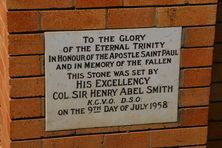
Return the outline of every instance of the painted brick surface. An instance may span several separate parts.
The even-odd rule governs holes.
[[[0,73],[0,82],[1,86],[0,97],[5,99],[0,99],[1,109],[1,131],[2,143],[3,148],[58,148],[62,147],[71,148],[76,147],[89,148],[112,148],[163,147],[206,148],[208,128],[208,113],[212,122],[210,124],[209,139],[215,140],[222,137],[221,132],[217,129],[222,127],[221,121],[216,121],[222,118],[218,111],[221,107],[221,103],[214,103],[209,106],[210,89],[212,89],[211,99],[214,101],[222,101],[220,90],[222,86],[219,82],[221,81],[221,67],[222,57],[221,46],[218,42],[214,51],[216,12],[217,0],[109,0],[28,0],[2,0],[0,3],[0,24],[4,24],[0,29],[0,37],[4,40],[0,44],[1,49],[0,54],[0,69],[4,69]],[[45,132],[45,116],[44,101],[45,97],[44,82],[45,77],[44,66],[44,32],[49,31],[85,30],[135,28],[154,27],[172,27],[181,25],[183,30],[180,67],[179,112],[179,122],[171,123],[150,124],[138,125],[94,128],[49,132]],[[221,36],[217,31],[220,27],[220,23],[217,27],[216,41],[221,42]],[[210,146],[221,145],[220,141],[214,144],[212,140],[208,145]],[[213,72],[213,84],[211,88],[211,72]],[[212,67],[213,60],[218,63]],[[222,20],[219,13],[218,18]],[[217,53],[213,57],[213,52]]]

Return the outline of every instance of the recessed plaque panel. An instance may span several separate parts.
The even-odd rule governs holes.
[[[173,27],[171,28],[154,28],[132,29],[104,30],[82,31],[54,32],[49,32],[45,33],[45,72],[46,76],[45,80],[46,88],[46,130],[49,131],[74,129],[100,127],[129,125],[155,123],[168,122],[177,122],[178,104],[179,70],[181,41],[181,27]]]

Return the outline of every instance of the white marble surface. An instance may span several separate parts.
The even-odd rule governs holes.
[[[50,131],[97,127],[129,125],[168,122],[177,122],[178,106],[179,68],[180,59],[181,37],[181,27],[175,27],[171,28],[153,28],[131,29],[105,30],[83,31],[53,32],[45,32],[45,70],[46,76],[45,80],[46,86],[46,130]],[[139,111],[134,108],[139,106]]]

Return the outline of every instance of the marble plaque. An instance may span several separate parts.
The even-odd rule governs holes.
[[[173,122],[177,122],[178,106],[179,72],[182,27],[172,27],[168,28],[152,28],[130,29],[104,30],[76,31],[54,32],[45,32],[45,85],[46,129],[48,131],[101,127],[131,125],[152,123]]]

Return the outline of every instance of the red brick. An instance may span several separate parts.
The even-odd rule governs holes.
[[[62,138],[48,139],[44,139],[43,142],[43,147],[48,148],[102,148],[103,135],[95,135],[93,136],[84,136],[72,137]]]
[[[195,145],[206,144],[207,138],[207,127],[197,127],[195,128],[185,128],[177,129],[159,130],[150,132],[150,136],[152,143],[151,142],[151,147],[163,147],[178,146]]]
[[[11,118],[25,118],[32,117],[30,118],[37,117],[42,117],[44,115],[44,111],[42,105],[43,107],[43,100],[40,98],[27,98],[25,99],[12,99],[10,105]]]
[[[163,0],[165,1],[161,0],[124,0],[124,6],[150,6],[165,5],[177,5],[192,4],[198,4],[211,3],[215,3],[218,1],[214,0],[203,0],[205,1],[201,0]]]
[[[194,126],[207,125],[208,123],[208,107],[201,107],[197,108],[191,108],[183,109],[183,112],[181,113],[181,117],[180,117],[182,121],[181,122],[183,126]]]
[[[108,133],[112,132],[116,132],[119,131],[119,127],[100,127],[98,128],[88,128],[80,129],[76,129],[76,134],[82,134],[80,135],[89,134],[102,133],[106,132],[106,133],[110,132]]]
[[[148,134],[147,132],[137,132],[139,133],[135,133],[117,134],[105,135],[104,140],[104,144],[106,148],[138,148],[147,148],[150,144]]]
[[[0,126],[2,133],[4,133],[5,137],[10,136],[10,124],[12,120],[11,120],[8,109],[4,108],[6,107],[2,105],[0,108],[1,108],[1,118],[2,116],[1,121],[1,128]]]
[[[3,127],[1,131],[2,136],[5,136],[1,139],[3,139],[1,142],[1,143],[0,147],[3,148],[9,148],[10,147],[10,143],[11,141],[9,135],[6,134],[4,130],[5,130],[4,127]]]
[[[4,22],[8,19],[6,19],[7,17],[6,18],[7,14],[6,16],[7,11],[6,2],[5,1],[1,1],[0,4],[0,13],[1,15],[0,16]]]
[[[209,120],[222,120],[221,107],[222,109],[222,102],[214,102],[216,103],[211,103],[210,105],[209,116]]]
[[[45,11],[41,12],[42,28],[44,30],[72,30],[91,29],[104,29],[105,27],[105,19],[106,11],[104,10],[66,10],[62,11]]]
[[[208,87],[206,88],[199,88],[185,89],[181,89],[180,92],[180,106],[186,107],[191,106],[199,106],[208,105],[209,103],[210,92],[210,88]]]
[[[1,145],[3,137],[2,132],[2,123],[3,125],[2,117],[3,119],[1,108],[0,106],[0,148],[2,144]],[[1,96],[0,95],[0,97],[1,97]]]
[[[28,119],[18,120],[14,120],[11,127],[16,130],[13,130],[11,133],[14,135],[14,140],[23,139],[37,138],[46,137],[50,137],[67,136],[76,135],[76,130],[70,130],[58,131],[48,132],[44,130],[45,119],[41,118],[37,119]],[[84,129],[79,129],[78,134],[92,134],[108,132],[118,131],[118,128],[106,127],[103,128],[92,128],[87,131]],[[33,127],[37,127],[35,128],[26,128],[25,124],[26,125]],[[34,134],[33,135],[30,133],[34,132]],[[19,133],[20,130],[22,133]],[[95,130],[97,129],[97,131]]]
[[[215,63],[213,66],[213,82],[217,82],[222,81],[222,63]]]
[[[15,97],[29,97],[40,96],[44,96],[44,78],[40,77],[36,77],[34,78],[20,78],[12,79],[10,80],[11,88],[10,96],[14,98]]]
[[[7,9],[3,6],[2,5],[0,2],[0,15],[1,13],[0,18],[1,24],[5,26],[6,24],[6,22],[4,22],[8,19],[6,19],[7,17],[6,12],[7,14]],[[1,27],[2,27],[2,26],[1,25]]]
[[[9,11],[8,14],[8,31],[11,32],[26,32],[37,31],[41,28],[39,28],[40,24],[39,25],[40,16],[39,12],[35,11]]]
[[[0,102],[1,104],[0,105],[3,110],[6,111],[7,115],[9,115],[10,103],[9,102],[11,98],[9,96],[9,90],[8,89],[4,87],[4,88],[1,89],[0,94],[0,98],[1,96]]]
[[[64,136],[69,136],[76,135],[76,131],[74,130],[69,130],[59,131],[55,131],[49,132],[45,131],[45,128],[43,131],[43,135],[41,136],[46,137],[56,137],[61,136],[59,137]],[[45,124],[45,120],[41,119],[38,120],[41,120],[42,123]]]
[[[9,35],[9,53],[12,55],[17,55],[34,54],[43,54],[44,52],[44,43],[43,34],[31,34],[25,35],[27,34],[22,34],[20,35]]]
[[[214,59],[213,57],[214,61],[215,62],[222,62],[222,44],[216,44],[214,50]]]
[[[176,123],[170,123],[139,125],[116,127],[85,129],[51,132],[46,132],[44,128],[45,121],[44,116],[43,100],[39,98],[28,98],[24,99],[13,99],[11,102],[11,112],[12,118],[29,118],[42,117],[38,119],[14,120],[11,126],[11,130],[12,140],[39,138],[39,140],[29,141],[13,141],[11,145],[17,148],[22,147],[99,147],[106,146],[106,138],[103,142],[103,135],[94,135],[99,138],[90,138],[93,136],[61,137],[64,136],[69,136],[77,134],[93,134],[135,130],[145,130],[156,129],[150,133],[157,133],[149,135],[145,138],[139,136],[131,137],[130,135],[135,133],[116,134],[106,135],[105,138],[112,135],[110,147],[125,147],[154,147],[163,144],[161,147],[196,145],[202,145],[206,143],[206,128],[203,130],[197,127],[193,128],[180,128],[185,126],[202,126],[207,124],[207,107],[184,108],[180,110],[180,120]],[[53,10],[39,12],[43,14],[42,23],[43,31],[52,30],[71,30],[94,29],[105,29],[105,13],[118,9],[104,10],[99,9],[93,10],[61,10],[57,11]],[[10,43],[10,54],[16,55],[37,54],[36,56],[32,55],[31,56],[11,57],[11,64],[10,68],[11,76],[38,76],[44,74],[37,65],[42,65],[37,57],[43,57],[39,54],[44,54],[44,42],[42,34],[36,34],[24,35],[12,35],[17,42]],[[44,78],[25,78],[11,79],[11,96],[14,98],[44,96]],[[183,67],[189,67],[210,66],[210,55],[212,55],[212,48],[194,48],[192,49],[184,49],[182,63]],[[209,88],[182,89],[181,105],[186,107],[208,105]],[[210,80],[208,71],[202,70],[211,68],[200,68],[198,72],[193,69],[188,69],[182,70],[182,87],[186,87],[207,86]],[[138,18],[130,18],[138,11],[133,11],[131,17],[123,15],[123,19],[118,22],[114,28],[134,28],[155,26],[153,19],[151,24],[143,26],[143,22],[147,21],[147,17],[142,16],[152,16],[145,11],[139,15],[135,15]],[[199,34],[200,39],[195,38],[195,42],[190,36],[187,36],[186,32],[190,28],[185,28],[185,41],[185,47],[207,46],[211,46],[212,39]],[[54,8],[49,6],[51,2],[34,6],[30,3],[26,2],[28,9],[45,9],[44,6],[49,5],[45,8]],[[195,30],[200,30],[197,28],[203,28],[202,31],[208,35],[208,28],[214,27],[192,27],[194,30],[193,36],[197,36]],[[99,15],[102,21],[97,21],[98,15],[91,14],[92,11],[99,11],[104,12],[103,15]],[[206,0],[202,2],[199,0],[193,0],[188,2],[197,4],[206,2],[211,3],[210,0]],[[113,2],[112,4],[103,4],[97,7],[105,7],[115,6]],[[134,9],[153,9],[153,18],[155,13],[155,8],[147,8],[131,8]],[[29,68],[25,69],[27,63],[33,63]],[[119,17],[123,14],[120,10],[127,10],[130,8],[120,9]],[[138,24],[134,24],[133,19],[138,20]],[[24,29],[24,31],[17,32],[29,32],[29,29]],[[124,135],[121,141],[120,135]],[[84,20],[78,18],[83,16]],[[88,12],[87,17],[84,11]],[[202,80],[205,76],[207,80]],[[183,12],[178,11],[179,15]],[[57,136],[61,138],[52,138]],[[98,6],[88,6],[91,7],[96,7]],[[127,22],[129,19],[132,22]],[[161,7],[164,9],[168,7]],[[83,12],[77,14],[76,12]],[[173,128],[178,128],[180,129],[171,129]],[[140,134],[145,132],[138,132]],[[158,131],[160,135],[157,136]],[[124,18],[126,22],[123,22]],[[24,12],[29,13],[29,11]],[[201,12],[202,14],[206,12]],[[193,72],[188,72],[190,70]]]
[[[215,27],[211,26],[213,27],[197,27],[185,28],[184,31],[184,47],[188,47],[203,46],[212,46],[214,45],[214,41]]]
[[[29,1],[25,0],[7,0],[7,5],[8,9],[39,9],[56,8],[68,8],[73,7],[73,3],[72,0],[61,0],[63,1],[59,0],[27,0]]]
[[[128,28],[145,27],[149,27],[154,26],[154,19],[155,9],[153,8],[129,8],[125,9],[110,9],[108,12],[107,28]]]
[[[79,8],[91,8],[95,7],[93,8],[98,7],[111,7],[122,6],[123,4],[122,0],[76,0],[76,7]]]
[[[7,31],[7,27],[5,23],[4,22],[5,21],[6,23],[6,20],[5,20],[3,21],[1,17],[0,18],[0,34],[1,42],[0,46],[5,46],[7,43],[7,33],[6,35]],[[2,12],[0,11],[0,13],[4,13]]]
[[[182,70],[181,75],[180,86],[183,87],[190,87],[205,86],[209,86],[211,82],[211,68],[196,68],[194,69],[186,69]]]
[[[0,102],[1,104],[0,105],[3,110],[7,111],[7,114],[10,108],[10,106],[9,102],[11,98],[9,96],[9,89],[6,87],[1,87],[0,91],[0,95],[1,97]],[[9,85],[7,84],[2,84],[2,86]]]
[[[221,30],[222,26],[222,23],[217,23],[216,25],[216,29],[215,42],[222,42],[222,28]]]
[[[8,77],[5,76],[7,75],[8,75],[9,62],[8,55],[7,51],[3,50],[6,48],[1,48],[0,53],[0,60],[1,64],[0,67],[2,71],[0,73],[2,73],[2,75],[5,75],[4,78],[4,79],[8,79]]]
[[[216,6],[214,5],[210,5],[206,6],[194,6],[176,7],[169,7],[157,8],[157,17],[156,15],[157,22],[157,26],[190,26],[207,25],[211,25],[215,24],[216,16]]]
[[[173,128],[179,127],[196,126],[200,126],[207,125],[208,119],[208,109],[205,107],[198,107],[196,108],[188,108],[180,109],[179,112],[179,121],[174,123],[166,123],[152,124],[134,125],[129,126],[113,127],[109,127],[90,129],[82,129],[76,130],[76,133],[79,134],[91,134],[95,133],[114,132],[127,131],[146,130],[156,129]],[[118,137],[117,135],[116,137]]]
[[[2,139],[1,137],[4,136],[4,140],[9,138],[10,133],[9,135],[10,128],[9,125],[11,121],[11,120],[10,118],[7,110],[1,106],[0,109],[1,107],[1,113],[0,126],[0,138]]]
[[[2,79],[6,79],[6,76],[7,74],[6,74],[6,71],[8,71],[6,66],[8,65],[5,63],[6,61],[2,58],[5,57],[1,54],[1,51],[0,51],[0,69],[1,69],[0,74],[2,76]],[[8,62],[8,61],[7,62]]]
[[[93,129],[89,130],[91,129],[86,130],[84,129],[80,129],[75,132],[78,134],[88,134],[110,132],[118,132],[122,131],[123,132],[127,131],[146,130],[156,129],[173,128],[179,127],[196,126],[202,126],[207,124],[207,116],[208,112],[206,108],[202,107],[197,107],[199,108],[188,108],[180,109],[179,112],[180,121],[173,123],[166,123],[152,124],[134,125],[128,126],[114,127],[107,127],[96,129],[98,128]],[[200,117],[200,115],[205,115],[205,117]],[[190,120],[190,118],[194,118],[194,119]],[[195,117],[196,119],[198,121],[195,121]]]
[[[10,124],[12,125],[8,124],[8,125],[12,126],[11,127],[11,136],[13,140],[37,138],[48,137],[52,137],[65,136],[76,135],[75,130],[55,131],[51,132],[49,132],[45,131],[44,124],[45,126],[45,120],[40,118],[38,119],[32,119],[16,120],[12,120],[14,121]]]
[[[18,56],[14,57],[11,57],[10,60],[10,68],[9,66],[10,75],[11,77],[26,76],[38,76],[43,74],[43,72],[42,68],[43,64],[41,62],[41,57],[39,56]]]
[[[10,148],[41,148],[42,146],[41,140],[27,140],[25,141],[16,141],[12,142]]]
[[[221,94],[222,87],[222,83],[214,83],[212,84],[211,95],[210,100],[213,101],[222,101],[222,92]]]
[[[34,120],[14,120],[11,124],[11,138],[12,140],[21,139],[36,138],[40,138],[42,135],[44,130],[42,121],[37,119],[32,119]]]
[[[117,127],[113,127],[93,128],[87,130],[83,129],[80,129],[75,132],[75,130],[62,131],[50,132],[46,132],[41,126],[45,124],[45,120],[44,119],[20,120],[13,121],[12,125],[13,129],[18,129],[24,133],[25,135],[17,133],[17,130],[13,130],[13,134],[15,139],[22,139],[27,138],[25,139],[33,138],[32,134],[28,135],[28,133],[30,133],[34,132],[35,134],[34,133],[35,138],[46,137],[62,136],[66,136],[76,134],[92,134],[108,132],[128,131],[133,130],[157,129],[181,127],[192,126],[199,126],[206,125],[207,121],[207,112],[206,108],[190,108],[188,109],[183,109],[179,112],[181,112],[180,121],[176,123],[151,124],[141,125],[125,126],[120,129]],[[18,109],[22,112],[15,114],[17,115],[23,116],[25,115],[29,116],[33,114],[33,110],[37,109],[36,112],[37,113],[39,112],[39,108],[37,105],[31,104],[30,107],[34,107],[36,109],[31,109],[30,113],[25,113],[21,110],[26,110],[24,109]],[[34,127],[38,125],[36,129],[26,128],[27,123],[30,127]],[[24,106],[28,105],[27,100],[26,102],[22,102],[26,105]],[[17,108],[21,107],[20,106],[19,104]]]
[[[7,30],[7,15],[6,2],[7,1],[4,0],[0,1],[0,147],[8,148],[9,147],[10,139],[10,129],[9,125],[11,121],[11,120],[9,116],[9,101],[10,99],[8,93],[9,95],[9,85],[8,80],[9,76],[8,71],[8,50],[7,45],[8,47],[7,40],[8,33]]]
[[[191,48],[187,49],[183,49],[181,55],[182,53],[181,63],[181,67],[193,67],[206,66],[210,66],[212,65],[213,55],[213,48],[194,48],[190,49]]]
[[[184,4],[184,0],[163,0],[165,1],[159,0],[123,0],[124,2],[124,6],[148,6],[152,5],[150,6],[156,5],[154,6],[159,5],[173,5],[180,4]]]
[[[44,101],[42,99],[38,98],[28,98],[26,99],[13,99],[11,102],[11,117],[14,118],[41,117],[45,116],[44,115],[44,110],[43,105]],[[182,116],[181,116],[180,126],[203,125],[207,124],[206,123],[204,119],[208,116],[206,115],[200,115],[208,112],[204,112],[205,110],[205,108],[190,108],[188,109],[183,109],[181,110]],[[104,128],[86,129],[80,129],[75,132],[78,134],[85,134],[100,133],[105,131],[108,132],[115,132],[119,130],[118,127],[110,127],[112,128],[102,127]],[[153,129],[154,128],[162,128],[167,127],[166,124],[164,126],[163,124],[159,126],[160,125],[156,124],[154,125],[150,125],[142,126],[141,125],[142,129],[146,129],[148,127]],[[133,129],[130,127],[137,128],[132,126],[124,129],[126,130]],[[46,137],[50,136],[50,133],[46,133],[48,132],[45,133]],[[190,120],[189,117],[192,118],[194,119],[192,120]],[[175,127],[172,123],[172,126],[170,127]],[[195,114],[193,113],[198,112]],[[201,117],[201,119],[198,118]],[[178,125],[175,126],[177,127]]]

